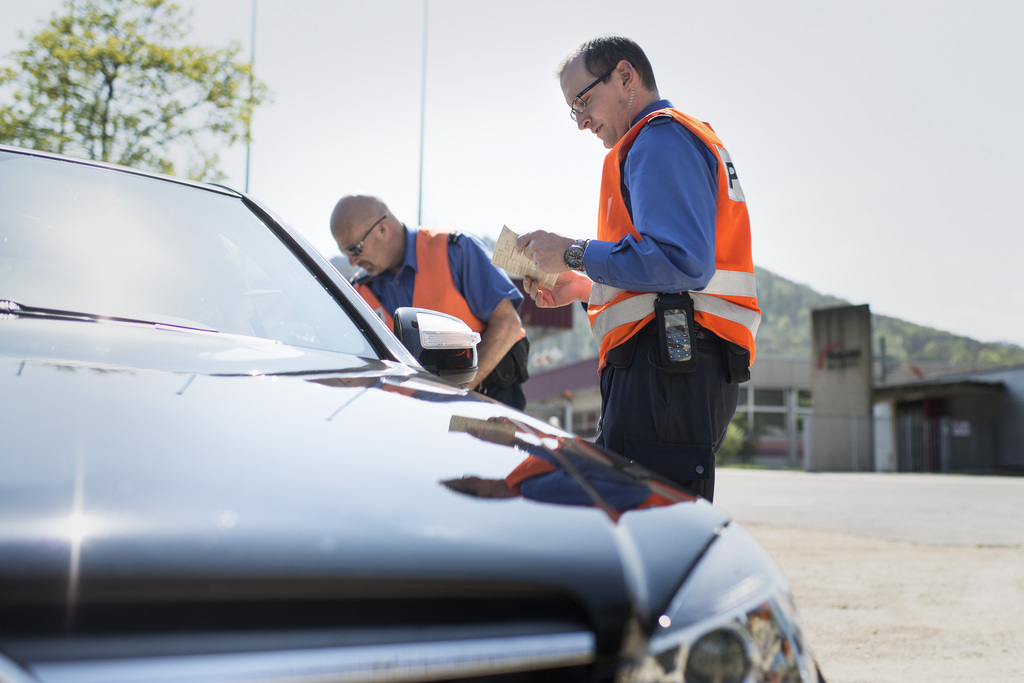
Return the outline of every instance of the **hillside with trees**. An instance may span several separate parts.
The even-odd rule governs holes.
[[[1024,347],[1009,344],[980,342],[970,338],[914,324],[895,318],[872,314],[872,324],[876,358],[880,358],[879,341],[884,338],[887,357],[896,363],[965,368],[982,368],[1024,364]],[[758,297],[762,310],[762,321],[757,334],[758,356],[810,357],[811,353],[811,310],[849,305],[848,301],[817,292],[806,285],[795,283],[760,267],[755,267]],[[596,346],[591,337],[584,313],[574,312],[574,330],[532,341],[531,363],[537,370],[573,362],[596,355]]]

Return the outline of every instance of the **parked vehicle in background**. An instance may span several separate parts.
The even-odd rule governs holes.
[[[475,371],[475,342],[466,326],[415,308],[402,311],[403,346],[340,276],[298,233],[250,198],[228,189],[12,148],[0,148],[0,619],[0,682],[173,681],[815,681],[819,677],[784,578],[765,551],[719,510],[629,461],[458,386]]]

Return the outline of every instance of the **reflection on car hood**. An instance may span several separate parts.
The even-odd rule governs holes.
[[[623,623],[629,612],[648,622],[657,616],[725,519],[717,510],[549,425],[403,366],[213,334],[55,321],[0,320],[0,401],[4,405],[0,495],[0,602],[33,590],[43,599],[81,599],[128,586],[137,598],[173,580],[293,581],[316,578],[343,584],[354,591],[401,585],[410,591],[442,581],[465,590],[495,586],[573,596],[596,622]],[[28,339],[48,340],[31,348]]]

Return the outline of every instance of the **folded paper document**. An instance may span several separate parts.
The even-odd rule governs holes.
[[[548,289],[553,288],[557,278],[557,274],[543,273],[537,269],[533,262],[522,253],[515,251],[515,244],[519,235],[511,230],[504,225],[497,241],[491,261],[493,265],[503,269],[511,274],[532,278]]]

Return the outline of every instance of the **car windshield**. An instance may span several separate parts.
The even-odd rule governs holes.
[[[235,196],[182,183],[90,166],[0,151],[0,298],[25,306],[183,326],[276,340],[292,345],[376,357],[362,333],[330,294],[276,235]]]

